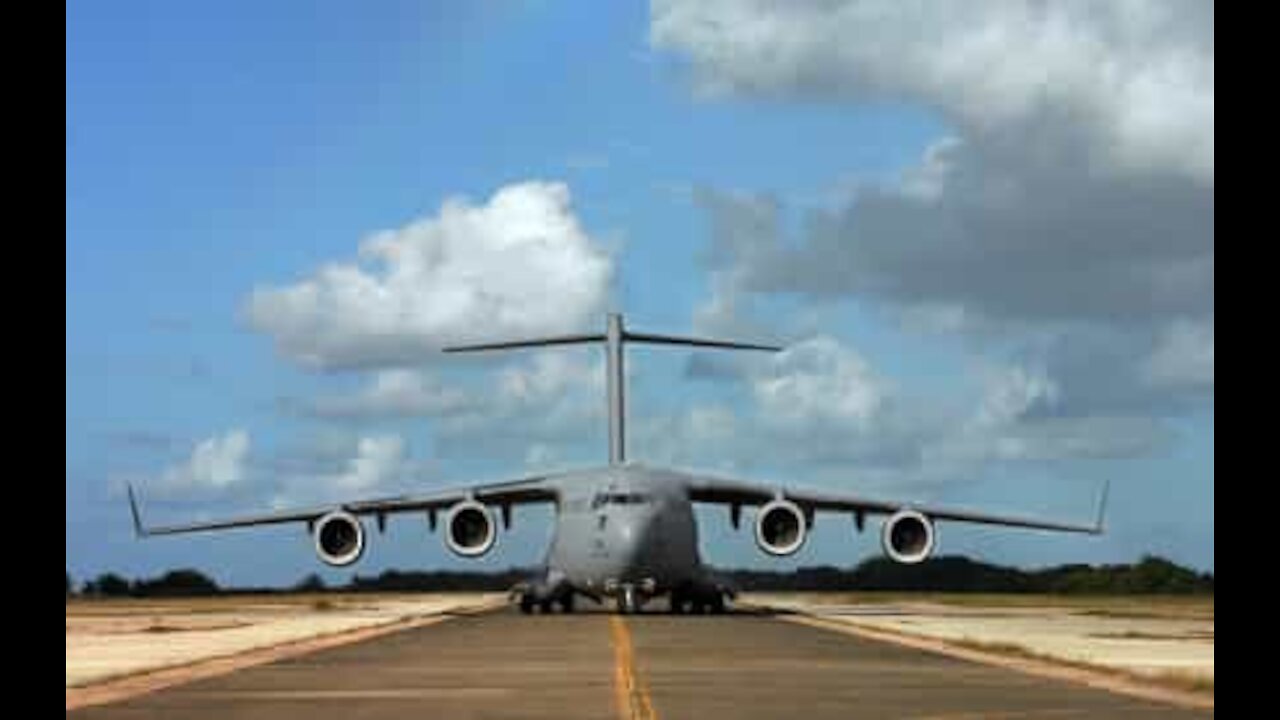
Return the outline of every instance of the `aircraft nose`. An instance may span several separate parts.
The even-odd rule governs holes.
[[[623,514],[613,519],[617,554],[622,573],[626,578],[653,572],[655,547],[656,519],[654,514],[635,512]]]

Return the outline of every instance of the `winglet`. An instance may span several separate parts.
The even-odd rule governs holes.
[[[135,533],[137,537],[146,537],[149,533],[143,524],[141,518],[132,483],[127,486],[128,497]]]
[[[1104,481],[1102,490],[1100,495],[1094,529],[1094,534],[1103,534],[1105,530],[1104,522],[1110,487],[1110,478]]]

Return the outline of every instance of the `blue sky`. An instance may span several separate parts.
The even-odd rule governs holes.
[[[1110,536],[1094,540],[943,527],[942,550],[1019,563],[1127,561],[1153,551],[1199,567],[1213,568],[1213,323],[1212,6],[1207,51],[1179,27],[1204,27],[1201,10],[1117,17],[1101,6],[1040,15],[1016,5],[916,16],[866,15],[856,2],[823,19],[806,5],[493,3],[452,6],[232,3],[202,9],[162,3],[68,4],[66,65],[67,566],[75,576],[195,565],[230,583],[284,583],[320,568],[300,528],[136,543],[131,537],[121,489],[127,481],[143,487],[150,515],[169,519],[416,488],[598,462],[604,453],[592,350],[447,363],[433,350],[452,339],[602,323],[605,310],[624,310],[633,327],[771,338],[794,346],[781,357],[742,359],[639,350],[631,356],[634,455],[828,487],[1073,518],[1088,517],[1101,479],[1115,480]],[[844,517],[820,522],[811,544],[788,564],[767,560],[718,513],[705,514],[703,554],[719,565],[852,564],[878,549],[874,532],[854,538]],[[399,518],[357,568],[461,566],[415,518]],[[546,513],[530,511],[479,567],[534,563],[546,545]],[[1090,77],[1098,52],[1115,52],[1114,76]],[[1147,67],[1173,68],[1173,81],[1152,92]],[[1033,71],[983,61],[1017,51]],[[975,26],[995,48],[962,43]],[[1046,28],[1066,28],[1050,53]],[[1089,39],[1123,37],[1113,49]],[[349,290],[376,286],[376,300]]]

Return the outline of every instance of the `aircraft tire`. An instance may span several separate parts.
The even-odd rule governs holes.
[[[634,592],[626,591],[619,594],[617,598],[617,609],[620,614],[636,614],[639,610],[639,604]]]
[[[674,592],[670,595],[669,602],[669,610],[671,614],[675,614],[677,615],[684,614],[685,608],[685,600],[682,595]]]
[[[711,601],[709,605],[711,613],[719,615],[724,613],[726,609],[723,595],[717,594]]]

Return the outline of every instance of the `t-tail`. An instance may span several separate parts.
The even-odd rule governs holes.
[[[626,461],[624,345],[634,343],[725,349],[768,351],[775,352],[783,349],[778,346],[691,337],[635,332],[626,329],[622,314],[610,313],[607,319],[606,331],[602,334],[581,334],[455,346],[444,348],[445,353],[475,352],[604,342],[606,355],[607,406],[609,426],[609,460],[612,465],[622,464]]]

